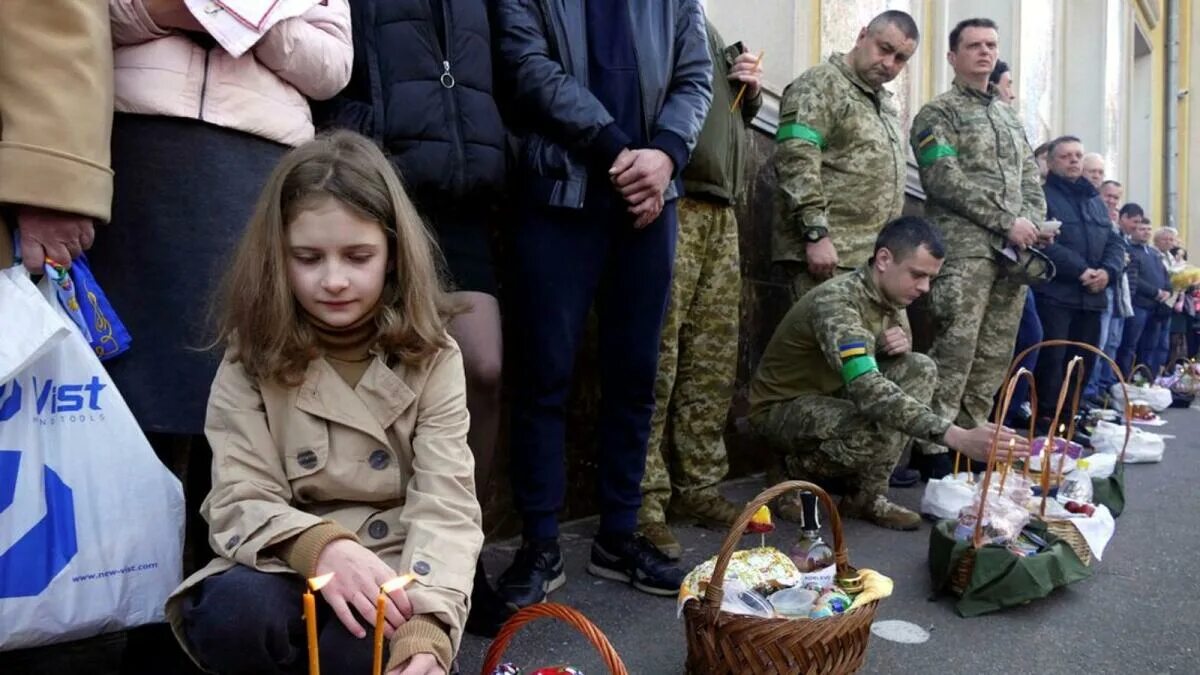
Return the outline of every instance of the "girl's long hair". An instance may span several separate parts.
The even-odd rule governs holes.
[[[286,228],[300,213],[331,197],[361,216],[379,223],[387,233],[390,267],[376,321],[378,347],[407,364],[417,364],[448,344],[446,322],[456,310],[441,286],[438,268],[439,252],[390,163],[371,141],[353,132],[337,131],[321,135],[285,155],[267,180],[214,307],[217,318],[217,343],[227,345],[230,359],[240,363],[251,377],[294,385],[301,380],[309,362],[319,354],[315,335],[294,298],[288,279]]]

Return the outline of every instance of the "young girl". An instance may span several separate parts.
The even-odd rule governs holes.
[[[430,239],[391,167],[373,143],[353,133],[339,132],[311,141],[285,156],[267,183],[225,283],[219,336],[229,348],[212,385],[205,432],[213,448],[213,487],[202,507],[218,559],[183,583],[168,602],[168,616],[181,643],[201,666],[222,673],[306,673],[306,640],[300,602],[306,579],[332,573],[317,608],[321,662],[330,673],[369,672],[376,597],[383,582],[407,573],[414,578],[406,588],[391,593],[387,603],[388,675],[445,674],[458,647],[482,536],[467,434],[468,424],[461,354],[446,332],[449,306],[439,286]]]

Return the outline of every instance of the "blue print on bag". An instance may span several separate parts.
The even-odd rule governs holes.
[[[78,551],[73,492],[51,468],[43,467],[42,478],[45,490],[46,508],[44,517],[6,551],[0,552],[0,599],[36,596],[46,589],[58,574],[64,570]],[[0,450],[0,515],[13,505],[20,466],[20,451]]]

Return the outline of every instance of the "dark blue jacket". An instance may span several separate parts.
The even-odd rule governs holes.
[[[350,83],[343,92],[329,102],[315,105],[319,125],[352,129],[378,141],[399,171],[412,197],[423,209],[444,206],[465,197],[485,199],[504,190],[506,134],[493,94],[490,29],[485,0],[350,0],[354,46],[354,64]]]
[[[501,74],[513,99],[504,106],[513,130],[521,139],[520,162],[522,187],[536,203],[578,209],[584,206],[589,171],[605,170],[621,147],[613,117],[588,88],[588,54],[585,0],[494,0]],[[641,94],[643,137],[670,155],[675,142],[688,153],[694,148],[711,102],[712,67],[700,0],[629,0],[625,17],[633,32]],[[675,180],[664,195],[669,200],[679,196]]]
[[[1086,269],[1105,269],[1111,285],[1123,271],[1125,246],[1109,219],[1107,209],[1093,186],[1083,177],[1072,182],[1053,173],[1048,176],[1044,189],[1047,206],[1047,219],[1056,219],[1062,222],[1062,228],[1056,242],[1042,250],[1055,263],[1056,275],[1049,282],[1034,286],[1038,302],[1073,309],[1103,312],[1107,306],[1106,293],[1090,293],[1078,279]]]
[[[1136,284],[1131,287],[1132,302],[1137,307],[1154,310],[1157,315],[1166,316],[1171,310],[1156,299],[1160,290],[1172,291],[1169,273],[1164,265],[1162,253],[1149,244],[1130,244],[1130,255],[1140,268]]]

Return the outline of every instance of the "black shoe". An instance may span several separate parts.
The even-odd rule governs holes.
[[[916,453],[910,459],[910,468],[918,470],[921,480],[925,481],[944,478],[952,472],[953,466],[949,453],[942,453],[927,455]]]
[[[908,487],[916,484],[921,478],[919,471],[912,469],[897,466],[894,470],[889,480],[889,486],[901,488]]]
[[[685,574],[648,540],[639,535],[613,537],[598,535],[593,544],[587,571],[591,574],[602,578],[631,583],[634,588],[653,595],[672,597],[677,595],[682,584]]]
[[[471,596],[470,611],[465,627],[466,633],[489,638],[495,638],[501,627],[515,612],[493,588],[488,581],[481,559],[477,565]]]
[[[526,540],[516,554],[513,562],[498,580],[498,593],[511,609],[515,610],[545,601],[547,595],[561,587],[566,580],[561,553],[556,540],[534,541]]]

